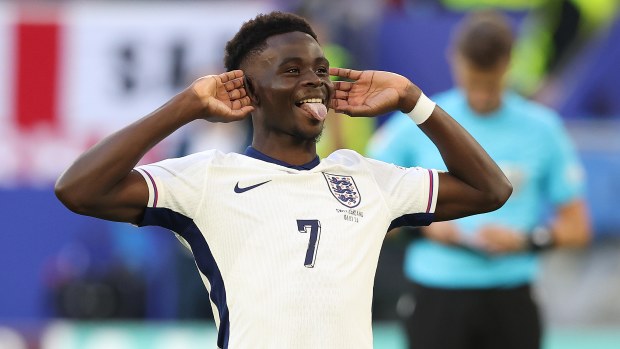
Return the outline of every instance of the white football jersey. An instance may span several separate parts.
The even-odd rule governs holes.
[[[438,182],[437,171],[418,168],[404,168],[366,158],[351,150],[339,150],[319,162],[318,158],[305,170],[291,168],[250,148],[246,155],[208,151],[138,167],[149,188],[149,199],[142,225],[158,225],[172,230],[192,251],[199,271],[210,297],[218,330],[218,348],[323,348],[372,348],[371,309],[373,284],[380,250],[386,233],[393,221],[411,225],[430,224],[435,207]]]

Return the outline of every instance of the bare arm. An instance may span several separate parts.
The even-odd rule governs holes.
[[[440,182],[435,217],[437,221],[448,220],[494,210],[502,206],[509,197],[513,187],[496,164],[470,134],[442,109],[436,106],[429,119],[420,125],[421,129],[437,147],[448,169],[447,173],[440,174]],[[413,109],[421,94],[421,89],[404,77],[393,73],[377,71],[357,71],[348,69],[332,68],[329,74],[352,80],[334,83],[336,92],[331,106],[336,110],[353,116],[374,116],[397,110],[408,112]]]
[[[102,140],[79,157],[60,177],[55,186],[55,192],[60,201],[72,211],[82,214],[110,220],[139,223],[148,199],[148,189],[140,174],[132,170],[145,153],[166,137],[185,124],[200,118],[215,122],[228,122],[245,118],[253,108],[243,86],[243,71],[232,71],[224,74],[204,77],[195,81],[192,85],[152,113]]]
[[[505,203],[512,193],[512,186],[501,170],[474,138],[451,117],[437,105],[430,118],[419,127],[437,147],[449,172],[439,174],[440,183],[435,217],[437,221],[449,220],[469,215],[492,211],[497,209]]]
[[[424,235],[428,238],[442,243],[464,247],[492,254],[502,254],[519,252],[530,249],[526,232],[518,231],[512,228],[498,224],[491,224],[483,226],[471,237],[464,236],[453,222],[438,222],[422,228]],[[591,238],[590,220],[586,203],[581,199],[576,199],[557,207],[553,221],[549,228],[552,234],[553,248],[578,248],[586,246]]]
[[[575,199],[556,208],[554,218],[548,228],[553,242],[549,247],[558,248],[576,248],[583,247],[589,243],[591,236],[590,220],[585,202],[581,199]],[[489,253],[511,253],[531,249],[527,234],[502,225],[493,224],[482,227],[474,237],[474,244],[479,248]]]
[[[555,218],[552,222],[550,229],[553,235],[555,246],[560,247],[582,247],[586,245],[590,242],[592,233],[589,213],[586,204],[583,199],[577,199],[557,207]]]

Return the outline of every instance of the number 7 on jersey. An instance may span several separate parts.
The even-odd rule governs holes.
[[[319,241],[321,228],[319,220],[297,220],[297,225],[299,233],[310,233],[309,241],[305,259],[304,266],[309,268],[313,268],[315,263],[316,254],[318,249],[318,245]]]

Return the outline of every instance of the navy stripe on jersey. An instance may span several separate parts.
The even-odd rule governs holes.
[[[309,170],[315,167],[320,164],[320,159],[318,155],[311,161],[305,164],[299,165],[293,165],[268,156],[268,155],[264,154],[249,145],[245,150],[244,155],[260,160],[272,163],[289,168],[300,170]]]
[[[395,228],[399,227],[408,226],[427,226],[431,224],[434,220],[434,213],[416,213],[414,214],[410,214],[404,215],[393,220],[389,226],[388,231]]]
[[[226,299],[226,292],[222,276],[208,244],[201,232],[193,220],[186,216],[167,208],[150,208],[146,207],[143,219],[138,226],[145,226],[152,225],[164,227],[175,232],[181,236],[187,241],[191,248],[197,265],[201,273],[208,279],[211,286],[210,298],[217,307],[220,320],[217,341],[218,348],[228,348],[229,332],[230,328],[229,317],[229,312]]]

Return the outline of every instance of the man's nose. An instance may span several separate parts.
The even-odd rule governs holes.
[[[322,78],[313,70],[307,70],[304,75],[303,77],[304,81],[303,80],[304,85],[313,86],[320,86],[324,84],[324,82]]]

